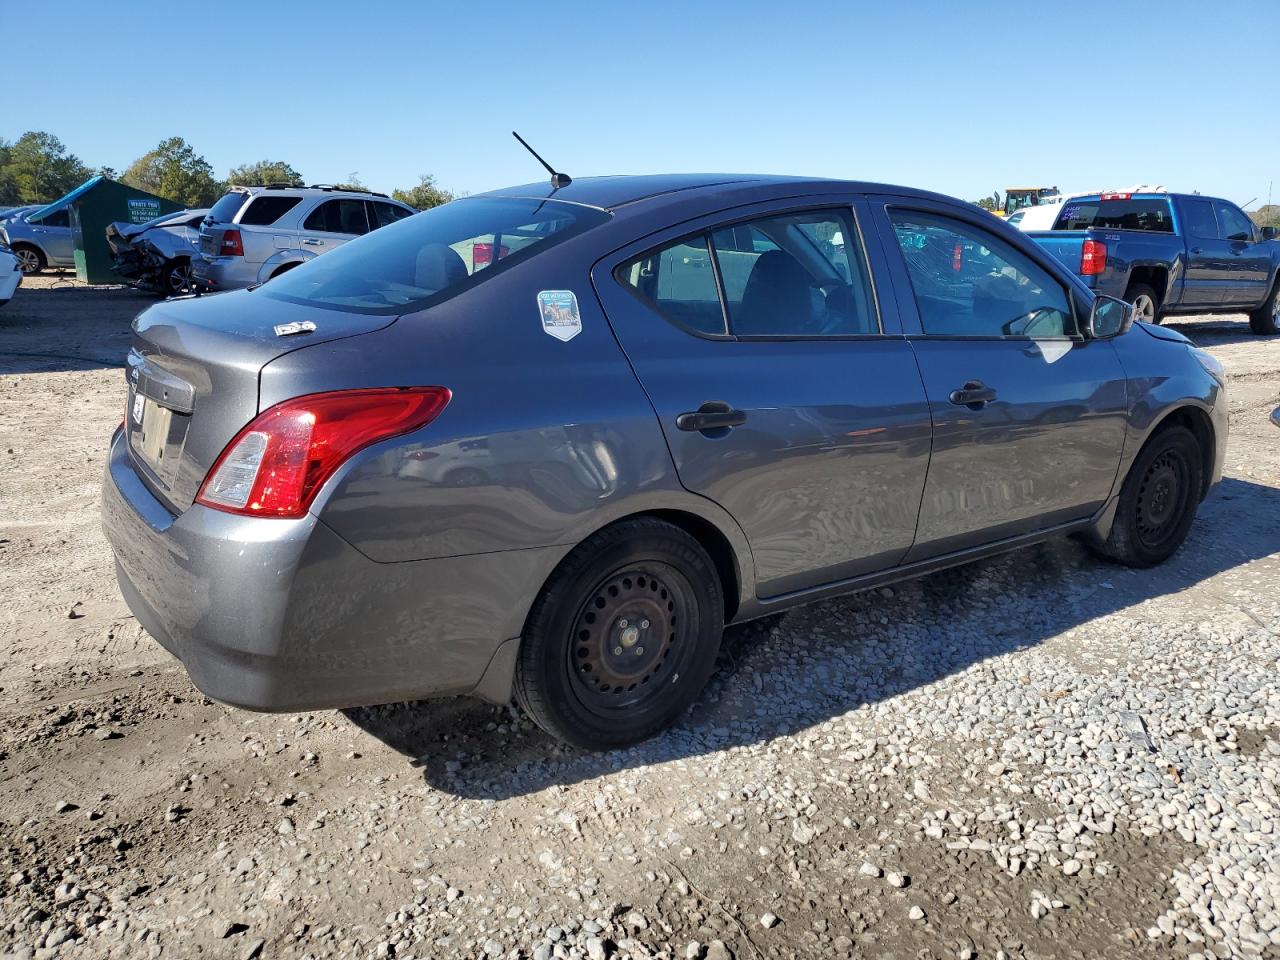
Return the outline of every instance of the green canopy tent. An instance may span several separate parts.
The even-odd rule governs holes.
[[[120,279],[112,270],[113,261],[105,236],[106,227],[116,220],[137,225],[184,208],[181,204],[128,186],[101,176],[95,176],[52,203],[31,214],[29,219],[36,219],[65,208],[69,210],[73,232],[74,256],[78,280],[93,283],[118,283]]]

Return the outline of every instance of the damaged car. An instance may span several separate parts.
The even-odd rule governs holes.
[[[201,223],[210,211],[206,208],[186,210],[165,215],[142,224],[114,222],[106,228],[106,239],[115,262],[114,271],[133,286],[157,292],[167,297],[189,292],[190,286],[192,257],[198,254]]]

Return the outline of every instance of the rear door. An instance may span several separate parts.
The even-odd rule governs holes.
[[[324,201],[308,214],[302,224],[302,249],[318,255],[341,245],[356,237],[369,232],[370,228],[365,202],[359,199],[345,198],[337,198]]]
[[[1261,241],[1258,229],[1247,215],[1232,203],[1216,199],[1213,204],[1218,223],[1220,237],[1228,246],[1231,256],[1231,281],[1224,294],[1223,304],[1228,306],[1255,307],[1261,304],[1269,292],[1270,267],[1271,263],[1269,250],[1266,243]]]
[[[74,244],[69,209],[63,208],[47,215],[39,221],[30,221],[33,230],[50,261],[66,264],[74,261]]]
[[[683,486],[720,504],[736,519],[751,544],[760,596],[769,597],[894,566],[911,546],[928,462],[930,427],[926,398],[911,349],[901,334],[894,311],[880,308],[871,275],[883,270],[883,255],[876,243],[866,244],[850,197],[833,197],[800,206],[756,205],[656,234],[597,263],[592,278],[615,333],[653,404]]]
[[[1224,301],[1232,284],[1233,256],[1230,243],[1220,239],[1217,221],[1212,202],[1206,199],[1180,198],[1179,205],[1183,232],[1187,250],[1186,273],[1182,306],[1216,306]]]
[[[1070,288],[1056,277],[1043,250],[1026,251],[987,229],[985,214],[936,202],[876,197],[876,219],[891,256],[893,282],[928,395],[934,430],[932,454],[915,543],[907,561],[941,555],[1087,518],[1103,506],[1115,482],[1126,431],[1126,379],[1111,342],[1080,338]]]

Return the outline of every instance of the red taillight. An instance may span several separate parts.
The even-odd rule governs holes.
[[[963,263],[963,244],[957,243],[953,246],[952,262],[951,266],[953,271],[957,273],[961,272]]]
[[[316,493],[332,473],[356,452],[376,442],[414,431],[432,422],[452,398],[448,388],[434,386],[403,389],[381,388],[314,394],[285,401],[262,413],[241,430],[218,458],[201,487],[195,502],[223,511],[252,516],[295,517],[305,513]]]
[[[240,230],[227,230],[223,232],[220,244],[220,255],[225,256],[243,256],[244,252],[242,242]]]
[[[1101,274],[1106,269],[1107,249],[1105,243],[1090,239],[1084,241],[1082,248],[1080,274],[1086,276]]]
[[[493,260],[493,242],[478,242],[473,245],[472,252],[472,272],[479,268],[490,265]],[[503,244],[499,251],[499,259],[508,256],[511,250]]]

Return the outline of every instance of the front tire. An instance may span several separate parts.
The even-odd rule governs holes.
[[[1280,277],[1278,277],[1272,289],[1270,294],[1261,307],[1250,315],[1250,328],[1253,333],[1259,335],[1274,335],[1280,332]]]
[[[18,258],[20,271],[25,275],[32,275],[41,273],[47,266],[47,261],[43,253],[36,247],[26,244],[17,244],[12,247],[13,254]]]
[[[712,672],[723,629],[723,594],[716,567],[700,544],[682,529],[651,517],[620,522],[595,534],[573,550],[552,575],[530,613],[522,640],[514,688],[519,704],[542,729],[561,740],[586,750],[605,750],[637,744],[667,728],[694,702]]]
[[[1150,285],[1137,283],[1131,286],[1126,293],[1125,300],[1134,306],[1135,319],[1154,324],[1161,323],[1160,302],[1156,292]]]
[[[1127,566],[1146,568],[1162,563],[1175,553],[1184,541],[1193,523],[1203,487],[1203,454],[1194,435],[1184,427],[1171,425],[1158,430],[1140,451],[1123,484],[1112,528],[1107,539],[1095,548],[1105,556]]]

